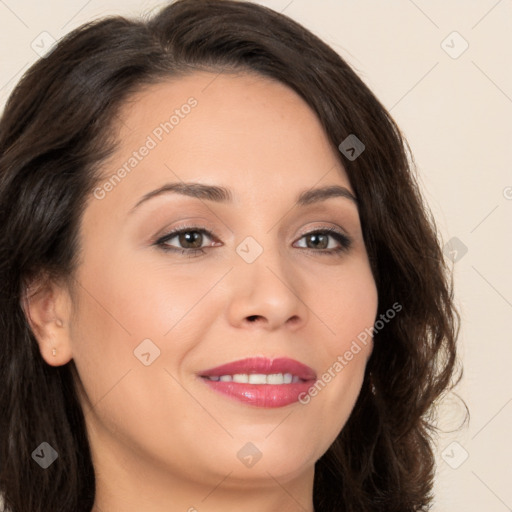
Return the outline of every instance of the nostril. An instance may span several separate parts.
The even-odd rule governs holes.
[[[251,322],[257,321],[256,320],[260,317],[257,315],[251,315],[253,316],[249,316],[248,319]]]

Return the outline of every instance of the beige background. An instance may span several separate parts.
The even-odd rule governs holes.
[[[352,64],[396,119],[409,141],[416,159],[424,193],[436,217],[444,242],[456,236],[468,251],[454,265],[456,296],[463,320],[460,342],[466,374],[458,390],[470,408],[471,418],[468,428],[442,435],[438,442],[438,469],[435,512],[502,512],[512,509],[511,463],[512,391],[510,366],[512,362],[512,338],[510,324],[512,309],[511,245],[512,191],[512,0],[455,1],[395,0],[384,2],[377,0],[267,0],[258,2],[283,12],[303,24],[331,45]],[[57,39],[83,22],[108,14],[121,13],[129,16],[147,12],[163,2],[134,0],[60,0],[32,1],[0,0],[0,108],[21,75],[38,56],[34,50],[44,51],[45,31]],[[442,424],[448,430],[456,428],[461,406],[453,397],[443,405]]]

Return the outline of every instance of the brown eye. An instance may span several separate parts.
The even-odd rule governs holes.
[[[306,244],[298,247],[321,254],[331,255],[346,251],[350,248],[352,241],[349,237],[333,228],[323,228],[303,235],[301,238],[306,240]],[[336,240],[331,244],[330,239]]]
[[[213,242],[213,236],[209,231],[204,228],[196,227],[183,227],[174,230],[157,240],[155,245],[159,246],[168,251],[178,251],[181,253],[190,253],[190,255],[197,253],[204,253],[203,247],[209,247],[205,243],[205,239],[210,239],[210,247]]]

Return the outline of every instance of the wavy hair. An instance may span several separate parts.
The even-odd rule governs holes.
[[[435,460],[433,451],[436,403],[454,384],[457,367],[456,341],[460,320],[453,301],[453,279],[443,256],[435,222],[420,193],[409,146],[389,113],[352,69],[331,47],[293,20],[264,6],[238,0],[177,0],[146,20],[131,20],[116,16],[85,24],[64,37],[47,57],[38,61],[24,75],[9,98],[0,122],[0,491],[10,512],[90,512],[95,497],[95,479],[84,419],[77,392],[79,381],[74,362],[54,368],[44,362],[22,306],[32,280],[38,276],[71,281],[80,251],[79,226],[86,203],[99,178],[99,166],[112,154],[118,141],[108,135],[116,125],[116,114],[130,96],[145,86],[201,70],[216,73],[251,72],[280,81],[298,93],[315,112],[345,168],[358,200],[363,235],[378,290],[378,317],[398,302],[403,308],[385,328],[374,333],[374,349],[366,368],[363,385],[350,418],[332,445],[316,463],[313,502],[317,512],[426,511],[431,506]],[[43,472],[30,455],[43,440],[58,451],[60,461]],[[354,161],[343,156],[337,146],[352,133],[365,143],[365,151]]]

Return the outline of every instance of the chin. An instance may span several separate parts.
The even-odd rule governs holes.
[[[235,435],[235,440],[230,440],[226,443],[218,444],[217,454],[213,454],[208,463],[215,462],[211,469],[226,476],[231,471],[230,478],[241,481],[263,482],[275,478],[282,482],[292,480],[308,471],[312,471],[315,463],[327,449],[329,445],[316,446],[305,431],[295,438],[291,438],[285,428],[281,433],[274,432],[269,435],[272,429],[266,428],[252,429],[249,437]]]

